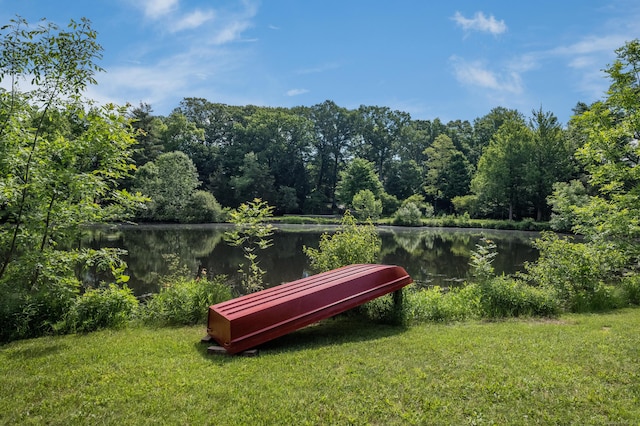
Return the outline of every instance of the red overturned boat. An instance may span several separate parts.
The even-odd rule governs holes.
[[[313,323],[340,313],[386,294],[399,290],[414,281],[402,267],[393,265],[357,264],[336,269],[277,286],[214,305],[209,307],[207,334],[230,354],[234,354],[244,351]]]

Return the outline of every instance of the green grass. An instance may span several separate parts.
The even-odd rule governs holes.
[[[204,327],[170,328],[139,328],[19,341],[0,347],[0,424],[200,424],[278,424],[291,425],[314,424],[581,424],[640,424],[640,308],[602,314],[567,315],[555,320],[519,320],[422,325],[405,328],[368,323],[356,317],[341,317],[312,326],[266,344],[255,358],[206,354],[206,346],[198,342],[204,334]]]

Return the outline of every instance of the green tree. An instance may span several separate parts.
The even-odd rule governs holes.
[[[433,198],[437,208],[449,210],[451,207],[451,199],[457,196],[462,196],[468,193],[470,181],[470,165],[462,153],[454,145],[450,137],[444,134],[440,134],[435,140],[432,145],[425,150],[425,167],[426,172],[425,181],[425,193]]]
[[[312,130],[310,121],[306,118],[295,114],[288,110],[281,108],[260,108],[256,112],[246,119],[246,123],[235,127],[236,134],[238,141],[256,155],[259,163],[267,167],[273,179],[273,188],[268,192],[276,193],[278,188],[283,187],[295,188],[298,204],[302,204],[308,191],[309,181],[306,165],[308,159]],[[286,206],[277,204],[283,198],[260,196],[270,201],[278,211],[284,211]],[[256,180],[255,185],[265,185]]]
[[[210,176],[214,173],[215,169],[219,162],[219,148],[210,144],[205,137],[205,130],[199,127],[192,121],[178,110],[174,110],[168,117],[164,118],[164,128],[160,136],[166,152],[180,151],[186,154],[191,160],[197,169],[200,182],[207,182]]]
[[[503,124],[510,121],[522,121],[522,116],[517,110],[501,107],[497,107],[492,109],[489,113],[482,117],[475,119],[473,123],[473,141],[467,154],[467,159],[476,167],[485,147],[488,146],[491,140]]]
[[[137,170],[134,179],[134,188],[152,198],[146,209],[141,214],[142,218],[158,221],[172,221],[181,222],[185,221],[184,213],[192,201],[196,190],[200,184],[196,167],[188,156],[180,150],[162,154],[153,162],[149,162]]]
[[[583,241],[577,242],[550,234],[535,242],[541,257],[535,264],[528,265],[527,269],[530,279],[539,285],[554,289],[567,308],[576,311],[606,309],[627,304],[632,297],[622,291],[622,284],[631,282],[639,274],[640,250],[638,243],[640,235],[640,149],[638,145],[640,124],[640,41],[636,39],[616,50],[617,60],[605,70],[611,82],[606,98],[586,108],[581,108],[581,114],[572,118],[572,127],[579,129],[578,135],[585,142],[576,155],[584,167],[591,195],[585,193],[581,185],[575,184],[571,187],[557,188],[555,195],[563,203],[555,203],[573,224],[573,230],[583,235]],[[569,204],[572,196],[576,202]],[[564,196],[560,191],[570,192]]]
[[[340,178],[337,189],[338,199],[343,203],[349,205],[353,199],[354,195],[363,190],[369,189],[376,197],[380,197],[383,191],[382,184],[371,162],[361,158],[356,158],[347,166],[345,170],[340,173]]]
[[[530,193],[530,199],[535,210],[536,220],[540,221],[549,216],[549,206],[546,199],[552,194],[552,187],[555,182],[564,181],[570,177],[571,171],[571,154],[562,128],[556,117],[550,112],[543,112],[541,108],[534,112],[529,125],[533,132],[533,137],[530,155],[531,162],[527,168]]]
[[[424,150],[431,145],[437,136],[446,132],[447,129],[440,119],[437,118],[432,121],[428,120],[412,120],[405,126],[403,126],[398,146],[396,151],[398,156],[402,162],[412,160],[421,165],[425,161]]]
[[[160,118],[152,115],[153,110],[149,104],[142,103],[130,112],[131,125],[135,132],[135,136],[137,144],[133,154],[133,159],[136,165],[141,166],[156,159],[160,154],[164,152],[164,147],[161,138],[162,134],[166,131],[166,126]]]
[[[246,201],[258,198],[262,198],[267,202],[276,198],[274,187],[274,179],[268,166],[260,161],[257,155],[253,151],[245,154],[243,163],[239,171],[239,175],[232,176],[230,180],[231,185],[236,194],[236,199]]]
[[[125,217],[141,199],[119,189],[118,184],[132,171],[131,152],[134,141],[124,109],[111,105],[99,107],[83,101],[81,95],[89,85],[95,83],[94,75],[102,69],[95,63],[101,56],[101,49],[89,20],[71,21],[66,30],[44,21],[35,27],[18,17],[0,29],[0,81],[5,89],[0,90],[0,300],[0,321],[3,325],[2,339],[32,335],[51,330],[52,325],[67,311],[81,286],[74,272],[101,257],[103,266],[120,276],[123,269],[115,251],[66,250],[77,241],[82,224],[103,222]],[[25,80],[32,82],[32,90],[22,91],[20,85]]]
[[[333,102],[328,100],[320,104],[313,106],[306,112],[313,124],[313,139],[314,153],[311,162],[315,191],[321,193],[323,197],[323,202],[330,202],[332,210],[336,208],[336,189],[339,177],[339,173],[343,168],[346,154],[351,148],[357,132],[355,113],[344,108],[338,106]]]
[[[573,228],[593,241],[601,240],[613,242],[633,259],[637,259],[639,251],[637,242],[640,236],[640,147],[638,142],[640,135],[640,41],[636,39],[616,50],[617,60],[605,70],[611,81],[606,100],[595,103],[584,113],[574,118],[578,126],[586,131],[586,142],[577,152],[578,159],[582,162],[588,174],[588,182],[596,192],[585,206],[574,209],[579,217],[579,223]]]
[[[531,131],[524,123],[522,119],[506,121],[500,128],[484,151],[479,161],[477,171],[471,183],[472,192],[478,195],[480,201],[490,212],[501,213],[506,209],[508,219],[513,220],[515,213],[520,213],[524,211],[525,196],[527,192],[526,170],[528,163],[533,136]]]
[[[421,166],[412,159],[407,161],[393,161],[390,166],[390,169],[387,175],[387,180],[385,186],[386,191],[390,194],[402,200],[407,198],[413,195],[422,193],[423,181],[423,170]]]
[[[362,137],[361,144],[354,148],[357,150],[356,155],[372,162],[381,182],[385,182],[390,163],[396,153],[398,146],[404,127],[408,125],[410,118],[409,114],[399,111],[394,111],[387,107],[369,106],[362,105],[358,110],[360,118],[360,133]]]
[[[589,196],[583,183],[579,180],[573,180],[567,183],[565,182],[556,182],[553,186],[553,193],[548,197],[548,201],[552,208],[552,212],[550,220],[550,224],[553,230],[570,232],[577,223],[578,218],[574,210],[585,206],[589,201]]]

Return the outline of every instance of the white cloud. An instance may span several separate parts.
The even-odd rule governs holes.
[[[483,12],[476,12],[472,18],[467,18],[457,11],[454,15],[452,19],[466,31],[475,30],[475,31],[488,32],[495,35],[503,33],[508,30],[504,20],[498,20],[492,15],[486,17]]]
[[[196,10],[179,19],[172,25],[171,30],[172,32],[176,32],[184,30],[188,30],[198,28],[206,22],[211,20],[215,17],[215,13],[211,10],[205,11]]]
[[[567,46],[560,46],[550,51],[550,53],[560,55],[574,56],[581,55],[599,54],[604,52],[607,54],[612,54],[615,50],[623,45],[629,38],[621,35],[608,35],[603,37],[593,36],[588,36],[577,42]]]
[[[179,0],[143,0],[136,3],[142,7],[144,12],[145,16],[154,20],[166,15],[175,10],[178,6]]]
[[[209,40],[211,44],[219,45],[224,44],[238,40],[243,32],[247,29],[252,25],[249,19],[242,19],[232,20],[224,24],[224,26],[215,33]]]
[[[305,89],[291,89],[286,92],[286,95],[291,97],[301,95],[309,92],[309,90]]]
[[[568,68],[572,70],[572,83],[581,93],[594,99],[602,98],[609,84],[602,70],[615,59],[615,50],[624,45],[626,41],[633,39],[632,34],[623,35],[619,33],[601,36],[593,35],[586,35],[581,39],[571,44],[559,46],[539,53],[540,58],[551,58],[564,60]]]
[[[512,69],[508,69],[500,73],[487,69],[484,64],[478,61],[469,62],[460,57],[452,56],[451,60],[454,70],[454,74],[457,80],[464,85],[513,94],[521,94],[523,91],[522,79],[518,71]]]

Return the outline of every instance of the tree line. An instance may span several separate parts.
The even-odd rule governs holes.
[[[172,200],[191,218],[191,211],[207,211],[200,205],[215,203],[232,208],[257,197],[275,207],[275,214],[330,214],[352,206],[354,194],[368,189],[381,204],[384,215],[391,215],[410,197],[421,199],[438,214],[468,214],[472,217],[485,218],[549,220],[551,214],[550,197],[555,182],[567,182],[580,176],[581,170],[574,158],[575,151],[581,146],[581,136],[572,123],[565,129],[552,112],[533,110],[529,119],[517,110],[498,107],[471,122],[464,120],[449,121],[412,119],[408,113],[379,106],[361,106],[356,109],[346,109],[329,100],[316,105],[285,108],[225,105],[200,98],[186,98],[167,116],[154,116],[152,106],[143,103],[130,111],[138,145],[132,157],[139,168],[134,178],[122,185],[164,200],[155,204],[158,209],[168,209],[167,192],[181,192]],[[170,213],[154,210],[153,204],[140,218],[151,220],[185,220],[177,210]],[[200,201],[195,204],[191,196],[196,190]]]

